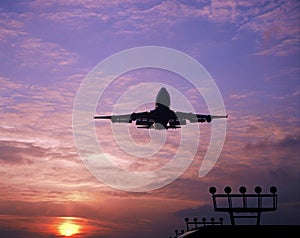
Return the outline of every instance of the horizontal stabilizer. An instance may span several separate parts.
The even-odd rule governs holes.
[[[213,116],[212,114],[211,118],[213,119],[224,118],[228,118],[228,115],[224,116]]]
[[[111,116],[94,116],[94,119],[110,119],[113,117]]]

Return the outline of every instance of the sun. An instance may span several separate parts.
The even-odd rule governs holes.
[[[76,224],[74,224],[68,221],[67,221],[63,223],[59,226],[59,231],[61,235],[66,236],[71,236],[80,232],[79,231],[80,226]]]

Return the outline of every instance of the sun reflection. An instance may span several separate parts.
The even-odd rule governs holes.
[[[60,235],[67,236],[71,236],[79,233],[80,226],[71,222],[72,221],[66,221],[61,224],[60,224],[58,228],[59,230]]]

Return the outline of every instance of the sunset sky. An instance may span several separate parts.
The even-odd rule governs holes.
[[[264,193],[269,193],[269,188],[274,185],[278,188],[278,211],[262,214],[262,224],[300,224],[300,24],[300,2],[296,0],[223,0],[167,1],[145,0],[113,0],[101,1],[87,0],[19,1],[1,0],[0,5],[0,179],[0,237],[78,237],[133,238],[168,237],[175,235],[174,229],[185,229],[184,217],[224,217],[225,224],[230,224],[228,215],[214,212],[209,187],[214,185],[221,194],[225,186],[230,186],[236,194],[240,186],[246,186],[249,193],[253,193],[256,186],[261,186]],[[186,136],[182,158],[193,161],[179,178],[165,186],[150,191],[130,192],[114,188],[99,180],[86,166],[79,152],[74,139],[72,119],[76,96],[85,78],[102,61],[121,51],[142,46],[156,46],[174,49],[191,57],[200,63],[212,77],[222,96],[228,118],[226,122],[226,136],[222,152],[211,170],[204,177],[198,177],[199,169],[208,149],[214,123],[190,124],[181,129],[159,132],[137,129],[134,124],[113,124],[109,121],[94,122],[95,134],[104,154],[117,166],[123,170],[134,172],[153,171],[169,163],[178,152],[181,145],[182,133]],[[116,111],[128,113],[153,109],[155,98],[160,87],[165,86],[171,94],[171,109],[184,111],[190,106],[198,113],[208,113],[215,108],[208,108],[200,92],[183,77],[175,73],[157,68],[145,68],[131,71],[115,79],[103,92],[94,113],[107,115]],[[196,133],[200,133],[199,143],[193,149]],[[96,85],[104,80],[100,75]],[[87,102],[91,92],[86,92]],[[161,139],[166,141],[161,147]]]

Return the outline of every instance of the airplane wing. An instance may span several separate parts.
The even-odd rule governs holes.
[[[125,114],[123,115],[119,115],[103,116],[94,116],[94,119],[110,119],[113,123],[117,122],[118,123],[130,123],[132,122],[131,115],[132,114]]]
[[[178,112],[175,112],[179,122],[180,122],[183,124],[185,124],[187,119],[191,123],[202,123],[206,122],[210,123],[213,119],[223,118],[227,118],[228,116],[227,114],[226,116],[210,115],[196,114],[189,112],[190,113],[182,112],[176,111]]]
[[[220,116],[208,115],[198,114],[183,112],[175,112],[175,115],[169,118],[168,124],[160,128],[160,125],[156,123],[157,118],[152,111],[141,112],[121,115],[99,116],[94,116],[94,119],[110,119],[114,123],[132,123],[134,120],[137,127],[140,128],[151,129],[149,128],[162,129],[166,129],[171,128],[175,129],[187,124],[187,120],[191,123],[202,123],[206,122],[210,123],[213,119],[222,118],[226,118],[229,116]]]
[[[94,116],[94,119],[109,119],[114,123],[132,123],[132,121],[136,121],[136,126],[137,124],[138,128],[148,128],[148,129],[154,124],[154,120],[150,117],[149,112],[141,112],[137,113],[128,114],[120,115],[102,116]]]

